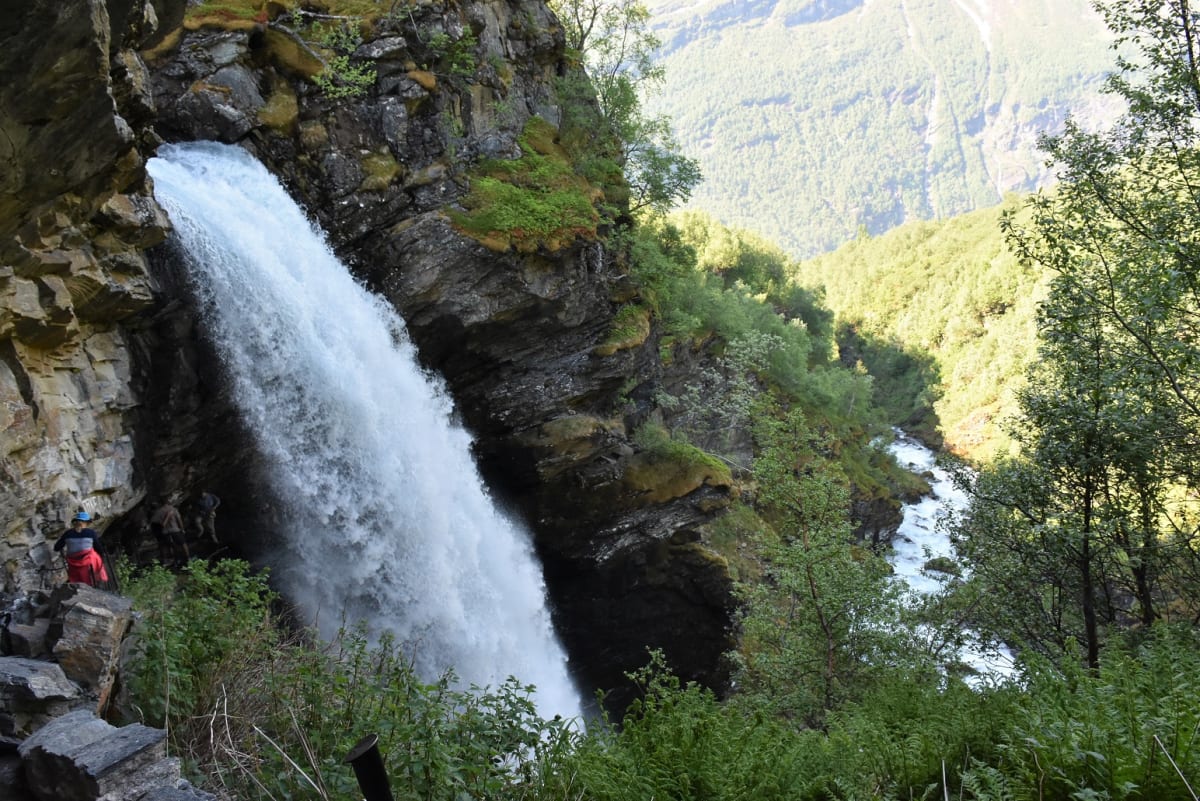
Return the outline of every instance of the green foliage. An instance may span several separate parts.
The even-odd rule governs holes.
[[[669,222],[656,222],[637,231],[632,250],[632,273],[645,287],[659,309],[668,335],[697,341],[715,335],[727,342],[739,340],[751,332],[772,337],[776,343],[762,368],[771,380],[790,391],[797,392],[806,382],[807,366],[823,360],[832,349],[828,341],[815,347],[810,333],[799,316],[789,316],[790,308],[778,308],[771,302],[771,295],[761,296],[741,281],[726,287],[716,256],[709,253],[706,271],[696,257],[705,243],[695,237],[700,226],[693,220],[690,231],[681,229]],[[741,252],[745,256],[752,246],[746,241]]]
[[[742,715],[738,710],[720,705],[711,692],[692,684],[684,686],[666,670],[660,655],[653,655],[650,664],[630,677],[639,690],[639,697],[629,708],[618,730],[605,723],[589,732],[571,759],[573,770],[560,778],[555,797],[591,799],[595,801],[643,801],[647,799],[675,799],[679,801],[729,801],[752,798],[766,801],[798,798],[797,791],[806,786],[806,768],[784,729],[764,714]]]
[[[564,137],[585,174],[601,185],[613,184],[615,180],[597,180],[602,176],[623,175],[628,193],[612,199],[634,210],[649,209],[661,212],[687,200],[701,177],[696,161],[682,155],[673,136],[669,116],[645,114],[643,103],[645,94],[663,81],[663,70],[652,58],[661,43],[649,29],[649,10],[638,0],[554,0],[550,4],[564,24],[568,47],[581,65],[586,65],[590,81],[575,73],[566,75],[559,83],[559,96],[564,108]]]
[[[1024,260],[1054,276],[1038,314],[1039,352],[1011,429],[1023,446],[1022,457],[981,476],[964,535],[985,594],[1020,577],[1040,602],[1031,610],[995,610],[983,619],[1021,621],[1023,642],[1061,657],[1074,642],[1082,643],[1088,664],[1095,668],[1105,627],[1131,617],[1147,628],[1162,617],[1200,608],[1195,513],[1188,499],[1200,485],[1200,467],[1191,444],[1200,438],[1200,397],[1195,388],[1200,287],[1195,280],[1200,248],[1193,223],[1199,208],[1191,187],[1200,182],[1196,97],[1198,85],[1195,19],[1185,3],[1104,4],[1107,20],[1141,62],[1120,59],[1109,89],[1126,100],[1131,109],[1110,132],[1088,133],[1075,124],[1043,142],[1060,167],[1063,183],[1055,192],[1030,199],[1024,218],[1009,214],[1004,223],[1012,245]],[[1050,577],[1051,561],[1058,561],[1058,578]]]
[[[478,66],[478,59],[476,53],[478,46],[478,41],[473,30],[468,27],[460,38],[455,39],[443,30],[432,34],[427,43],[438,63],[430,66],[435,66],[454,77],[467,77],[473,74]]]
[[[552,145],[552,126],[539,118],[531,118],[519,142],[523,156],[515,160],[491,159],[480,164],[471,182],[471,190],[462,202],[465,211],[450,211],[451,218],[460,229],[474,236],[494,241],[503,247],[534,248],[540,244],[552,248],[578,236],[595,237],[599,216],[593,203],[593,191],[586,181],[577,175],[563,153]]]
[[[913,662],[871,656],[872,680],[826,714],[823,729],[806,729],[763,708],[763,697],[751,690],[722,703],[709,691],[673,677],[658,654],[630,677],[639,693],[617,727],[602,718],[584,732],[537,717],[527,688],[513,678],[496,688],[463,691],[449,675],[423,682],[389,638],[372,644],[360,629],[344,631],[331,644],[287,637],[269,621],[270,592],[242,563],[193,564],[179,580],[157,567],[128,583],[142,614],[139,643],[156,631],[176,632],[134,652],[135,676],[148,677],[156,664],[172,666],[172,687],[219,689],[211,703],[191,703],[185,712],[170,698],[171,743],[207,789],[232,797],[279,799],[354,799],[361,796],[343,755],[366,733],[376,733],[396,798],[429,801],[518,798],[534,801],[642,801],[647,798],[808,800],[861,798],[1072,799],[1193,799],[1183,779],[1200,773],[1200,714],[1194,702],[1200,670],[1200,644],[1192,627],[1155,627],[1134,638],[1111,640],[1094,672],[1032,659],[1018,683],[1005,687],[971,689]],[[806,504],[820,526],[833,519],[816,500],[830,493],[810,486]],[[130,686],[143,710],[161,683],[152,680]],[[890,614],[867,607],[861,624]],[[822,604],[833,600],[825,583]],[[793,502],[781,489],[778,503]]]
[[[1036,348],[1036,310],[1049,282],[1045,270],[1022,261],[1006,245],[1000,225],[1004,210],[1016,210],[1019,200],[1012,197],[1004,207],[971,213],[942,223],[912,223],[875,238],[861,238],[832,253],[796,265],[790,274],[801,286],[818,287],[837,318],[838,341],[843,364],[861,363],[875,379],[875,402],[886,411],[889,422],[935,438],[939,428],[951,449],[981,461],[1009,452],[1014,445],[999,423],[1017,411],[1016,395]]]
[[[356,97],[364,95],[373,84],[376,76],[374,67],[369,64],[354,64],[348,55],[341,54],[330,57],[321,73],[314,77],[314,81],[326,96],[332,99]]]
[[[227,559],[210,568],[204,563],[193,559],[179,578],[158,565],[128,578],[125,589],[143,616],[136,633],[133,672],[126,678],[141,717],[149,724],[159,726],[188,719],[209,710],[220,692],[214,678],[231,669],[231,664],[244,657],[247,646],[274,640],[274,631],[269,628],[267,609],[275,597],[266,584],[266,574],[253,574],[245,562]]]
[[[508,797],[532,779],[541,763],[554,759],[569,746],[573,735],[564,721],[539,719],[531,699],[532,688],[512,679],[495,688],[460,688],[451,673],[429,683],[421,680],[390,637],[371,643],[361,629],[343,631],[334,641],[322,646],[307,638],[289,639],[267,611],[274,599],[261,574],[253,575],[244,562],[222,561],[211,567],[193,560],[178,581],[160,566],[138,575],[127,586],[142,617],[128,682],[133,704],[151,724],[169,726],[173,749],[234,797],[283,799],[359,798],[355,778],[342,758],[365,733],[377,733],[393,787],[403,788],[402,798],[429,801]]]
[[[313,80],[326,96],[333,99],[355,97],[365,94],[374,83],[376,73],[372,63],[355,63],[351,57],[354,51],[363,41],[358,28],[345,24],[331,26],[313,26],[317,44],[334,54],[326,60],[325,68]]]
[[[935,675],[894,671],[866,691],[862,698],[835,711],[827,721],[827,736],[821,744],[825,758],[822,769],[832,785],[844,788],[845,797],[942,798],[944,787],[954,799],[959,797],[958,774],[969,765],[995,764],[998,756],[996,741],[1015,721],[1014,709],[1019,693],[1010,687],[973,689],[960,682],[940,682]]]
[[[1027,691],[1016,697],[1017,710],[998,740],[998,758],[990,766],[980,760],[966,773],[973,786],[1007,787],[1014,797],[1048,799],[1143,799],[1195,801],[1187,783],[1200,774],[1200,715],[1194,702],[1200,670],[1200,644],[1193,629],[1186,627],[1156,627],[1139,643],[1113,643],[1105,652],[1098,672],[1089,672],[1069,662],[1060,669],[1034,659],[1027,675]]]
[[[761,406],[755,414],[757,505],[774,530],[764,530],[754,545],[764,564],[767,579],[738,587],[744,606],[741,622],[743,643],[739,655],[738,686],[756,708],[817,725],[825,715],[872,684],[872,674],[889,664],[907,647],[902,629],[888,629],[900,614],[898,587],[887,579],[887,567],[878,556],[853,548],[847,515],[849,500],[847,483],[834,463],[825,456],[828,445],[811,428],[800,410],[785,412]]]
[[[802,407],[835,444],[835,458],[852,482],[856,499],[882,499],[910,478],[892,459],[867,443],[885,430],[872,397],[872,378],[858,367],[848,369],[833,361],[832,316],[822,305],[820,292],[801,287],[786,278],[792,265],[777,249],[747,233],[728,230],[704,215],[690,214],[667,220],[649,220],[627,234],[631,273],[640,285],[643,298],[655,310],[665,330],[663,360],[694,359],[698,350],[704,357],[677,386],[656,396],[670,429],[745,469],[749,413],[757,397],[770,394],[782,404]]]
[[[739,431],[746,431],[757,399],[764,390],[762,379],[769,367],[772,354],[784,346],[781,337],[751,329],[728,344],[722,357],[710,367],[702,368],[689,380],[678,397],[663,393],[657,398],[659,405],[672,411],[672,427],[693,440],[708,443],[718,443],[717,449],[726,459],[733,459],[734,439]]]

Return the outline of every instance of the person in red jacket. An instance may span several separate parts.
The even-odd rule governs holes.
[[[98,534],[91,528],[86,526],[92,519],[86,511],[81,511],[72,519],[72,527],[59,538],[53,547],[56,552],[65,552],[69,583],[84,583],[94,587],[108,583],[108,576],[102,559]]]

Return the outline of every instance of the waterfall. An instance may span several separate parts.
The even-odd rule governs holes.
[[[473,463],[469,434],[453,422],[453,406],[440,382],[420,369],[403,322],[390,305],[361,287],[333,254],[324,238],[263,165],[239,148],[211,143],[164,146],[148,165],[157,197],[173,222],[175,239],[186,256],[206,335],[212,342],[234,387],[235,404],[251,432],[272,491],[280,500],[269,566],[284,595],[301,608],[328,639],[345,622],[365,621],[374,635],[393,634],[427,680],[453,668],[463,685],[496,686],[510,675],[537,686],[536,705],[543,716],[578,717],[581,705],[549,618],[543,580],[526,532],[496,508]]]

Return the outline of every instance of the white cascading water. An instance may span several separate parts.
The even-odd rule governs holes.
[[[925,568],[927,561],[937,557],[954,558],[955,552],[950,537],[942,523],[947,514],[964,509],[969,498],[954,483],[948,472],[937,465],[935,454],[918,442],[899,433],[889,449],[900,465],[919,475],[928,475],[932,492],[915,502],[904,505],[902,522],[892,543],[892,552],[889,558],[896,577],[904,581],[911,591],[919,595],[928,595],[942,589],[944,578],[939,581],[938,574]],[[1009,649],[1002,646],[995,649],[985,648],[968,630],[965,645],[959,653],[961,660],[974,669],[983,682],[1011,677],[1014,673],[1014,657]]]
[[[148,166],[158,200],[166,209],[188,260],[205,327],[234,385],[236,405],[255,438],[273,490],[285,504],[277,510],[279,550],[269,561],[283,592],[307,613],[327,638],[346,622],[365,621],[373,634],[393,633],[427,679],[453,668],[463,685],[496,686],[511,675],[538,688],[534,699],[542,716],[579,717],[580,703],[548,614],[543,580],[527,534],[495,508],[472,460],[470,436],[452,421],[453,407],[440,383],[419,368],[402,320],[388,304],[359,285],[274,177],[242,149],[213,143],[164,146]]]

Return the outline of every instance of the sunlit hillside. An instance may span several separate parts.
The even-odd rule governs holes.
[[[1041,269],[1022,265],[1005,245],[1000,228],[1001,212],[1019,207],[1020,200],[1013,196],[1003,206],[980,210],[945,221],[916,221],[877,237],[862,237],[833,252],[797,264],[792,278],[802,285],[824,288],[826,305],[836,313],[844,341],[874,374],[877,399],[895,421],[924,436],[939,426],[948,448],[977,459],[988,458],[1011,447],[999,424],[1016,411],[1014,393],[1035,350],[1035,317],[1037,302],[1044,297],[1046,276]],[[846,326],[857,335],[848,343]]]
[[[667,73],[665,89],[648,103],[652,110],[670,115],[685,153],[699,160],[706,178],[689,205],[708,211],[727,224],[756,230],[799,257],[834,249],[864,228],[873,235],[910,220],[941,218],[998,203],[1005,192],[1031,190],[1049,178],[1035,141],[1040,132],[1058,128],[1069,111],[1084,122],[1111,118],[1114,103],[1098,95],[1102,78],[1113,62],[1108,33],[1084,0],[648,0]]]

